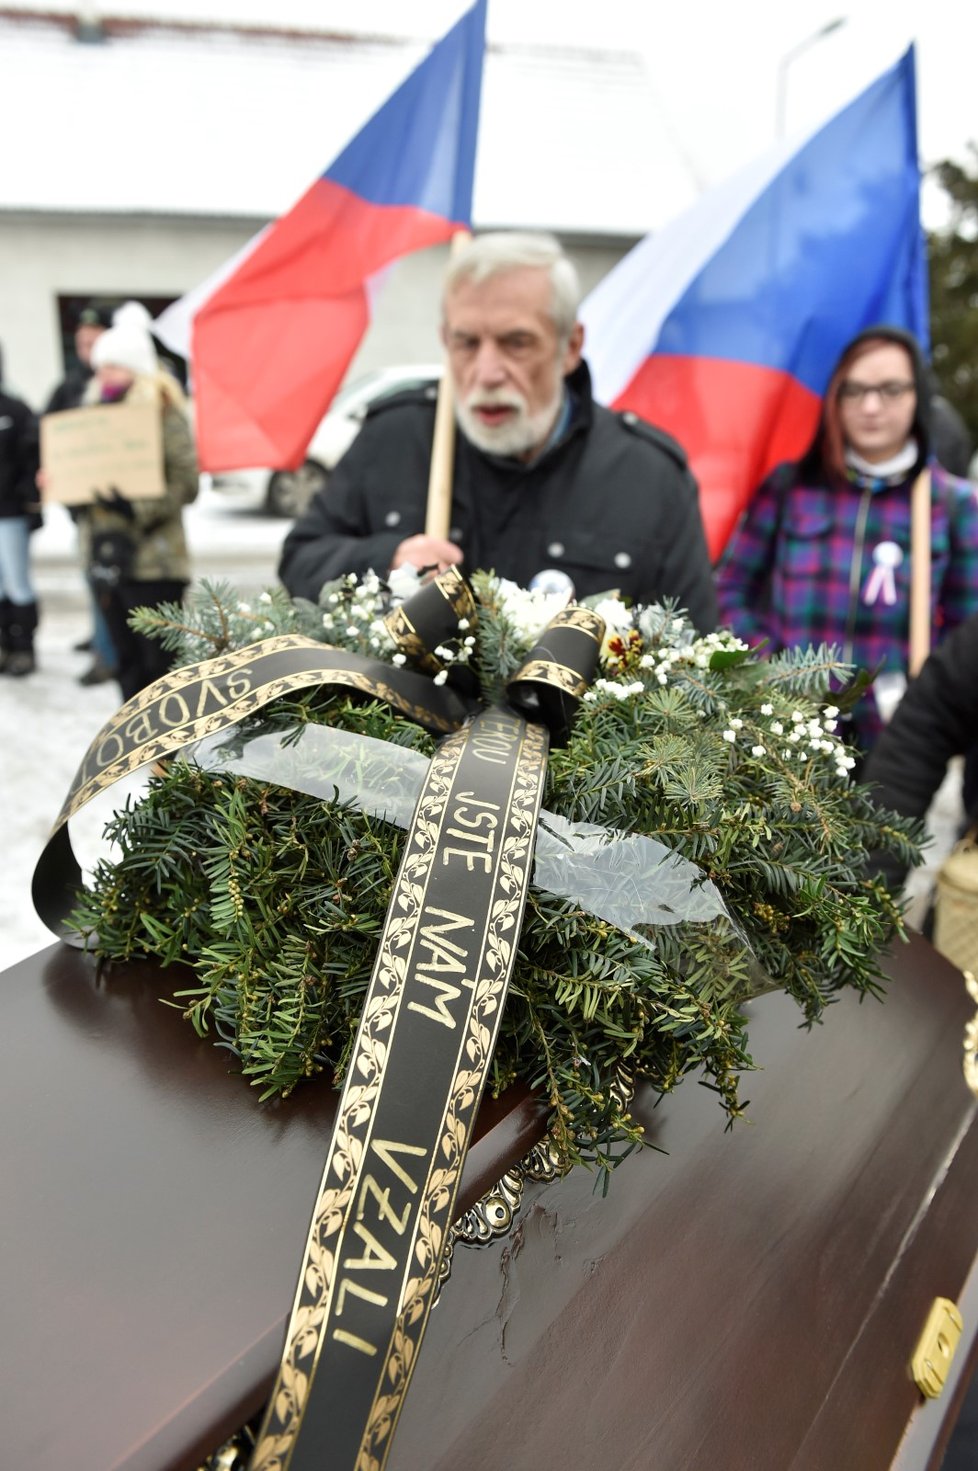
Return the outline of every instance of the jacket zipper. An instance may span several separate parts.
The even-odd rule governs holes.
[[[868,486],[864,490],[857,514],[852,559],[850,565],[849,590],[849,602],[843,653],[844,663],[853,664],[853,654],[854,632],[859,593],[862,579],[862,568],[867,519],[872,491]]]

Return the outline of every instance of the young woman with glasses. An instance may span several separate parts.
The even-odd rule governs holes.
[[[865,751],[871,747],[905,684],[908,664],[911,567],[911,489],[921,472],[929,467],[931,480],[931,642],[978,610],[978,502],[974,485],[950,475],[932,457],[924,360],[915,339],[901,330],[880,326],[862,333],[846,347],[830,380],[814,440],[799,462],[777,468],[759,488],[723,555],[716,573],[721,622],[771,653],[788,647],[834,645],[847,663],[879,673],[870,692],[855,706],[846,735]]]

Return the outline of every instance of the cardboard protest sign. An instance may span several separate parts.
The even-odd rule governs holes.
[[[68,505],[92,504],[98,492],[107,493],[114,488],[128,500],[158,497],[165,493],[160,412],[156,403],[119,404],[89,406],[41,417],[41,462],[44,475],[44,499]]]

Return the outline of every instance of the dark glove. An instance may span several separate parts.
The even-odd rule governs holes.
[[[134,519],[135,514],[131,502],[123,497],[117,487],[109,487],[107,491],[96,490],[94,494],[96,503],[106,509],[112,511],[130,521]]]
[[[88,573],[93,583],[103,587],[113,587],[131,577],[136,551],[135,545],[128,531],[117,529],[96,532],[92,537]]]

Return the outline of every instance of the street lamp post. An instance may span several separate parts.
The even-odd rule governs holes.
[[[839,29],[846,24],[846,17],[836,17],[796,45],[783,55],[778,65],[776,107],[776,136],[781,139],[785,133],[787,80],[788,67],[795,58],[815,44]]]

